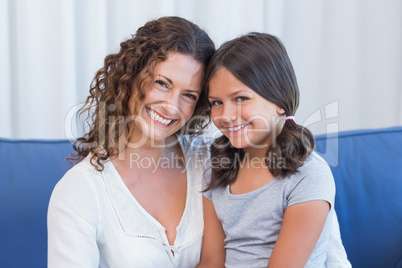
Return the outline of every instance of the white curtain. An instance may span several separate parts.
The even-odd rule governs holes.
[[[68,0],[0,0],[0,137],[22,139],[30,138],[51,139],[62,139],[72,135],[70,118],[74,107],[85,101],[91,81],[96,71],[101,67],[105,56],[118,51],[120,42],[127,38],[148,20],[162,16],[175,15],[184,17],[196,23],[206,30],[218,47],[222,42],[251,31],[264,31],[278,36],[286,46],[297,75],[301,94],[301,101],[296,121],[307,126],[316,134],[330,131],[385,127],[402,125],[402,0],[234,0]]]

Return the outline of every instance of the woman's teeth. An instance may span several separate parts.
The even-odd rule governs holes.
[[[168,125],[174,120],[162,119],[164,118],[162,118],[156,113],[152,110],[148,110],[148,112],[152,120],[159,122],[167,126]]]
[[[230,131],[236,131],[242,128],[243,128],[249,124],[247,123],[245,124],[243,124],[243,125],[232,128],[230,127],[226,128]]]

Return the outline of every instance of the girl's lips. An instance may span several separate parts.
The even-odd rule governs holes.
[[[233,134],[237,134],[241,132],[242,131],[247,128],[247,127],[250,123],[249,122],[241,125],[240,125],[228,127],[225,127],[225,128],[229,133]]]

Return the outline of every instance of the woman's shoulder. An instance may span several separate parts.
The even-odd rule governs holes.
[[[198,135],[194,136],[190,135],[182,135],[178,137],[178,138],[181,143],[183,148],[187,151],[196,152],[203,152],[208,151],[210,146],[214,139],[207,135]]]
[[[49,201],[48,214],[48,221],[53,225],[57,225],[62,221],[69,222],[76,221],[75,228],[86,220],[95,226],[101,226],[101,203],[96,185],[94,183],[94,178],[91,174],[92,168],[96,171],[94,167],[90,164],[89,160],[84,159],[84,160],[72,167],[61,179],[54,188]]]
[[[95,168],[91,163],[89,155],[77,164],[76,164],[69,170],[63,176],[56,185],[54,191],[70,192],[73,191],[86,191],[94,187],[91,182],[91,179],[97,176],[98,172]]]

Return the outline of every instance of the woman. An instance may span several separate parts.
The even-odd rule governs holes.
[[[204,150],[192,145],[197,144],[197,139],[190,140],[178,134],[193,134],[202,130],[208,123],[205,118],[207,105],[202,83],[205,68],[214,51],[214,44],[205,32],[196,25],[180,17],[165,17],[145,23],[132,38],[121,43],[120,52],[105,57],[104,66],[97,73],[91,86],[90,93],[80,114],[88,114],[89,124],[88,132],[74,143],[78,163],[62,178],[53,191],[48,210],[48,267],[196,267],[200,257],[203,230],[201,188],[202,166],[198,164],[196,155]]]

